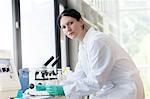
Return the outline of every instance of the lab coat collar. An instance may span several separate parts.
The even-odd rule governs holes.
[[[83,44],[89,41],[89,40],[92,36],[93,35],[91,31],[95,31],[94,28],[90,27],[92,28],[89,28],[84,37],[82,42]]]

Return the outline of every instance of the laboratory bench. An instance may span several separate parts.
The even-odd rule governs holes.
[[[48,96],[29,96],[25,95],[24,94],[23,99],[66,99],[65,96],[56,97]]]

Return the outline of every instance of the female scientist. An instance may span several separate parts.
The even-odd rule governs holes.
[[[63,32],[64,32],[67,37],[71,39],[75,39],[79,41],[79,45],[78,60],[75,70],[68,79],[63,82],[62,85],[50,85],[46,87],[46,89],[49,93],[51,95],[57,96],[64,95],[69,99],[81,99],[82,96],[86,96],[92,94],[92,98],[90,99],[144,99],[144,96],[143,85],[140,78],[139,73],[135,65],[129,56],[112,38],[105,35],[105,33],[100,32],[86,26],[84,21],[81,16],[80,13],[73,9],[65,9],[58,18],[58,23],[62,31]]]

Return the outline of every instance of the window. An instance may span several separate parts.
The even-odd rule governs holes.
[[[56,57],[55,56],[55,41],[54,15],[54,0],[20,0],[20,4],[21,20],[21,29],[22,55],[22,66],[23,68],[28,67],[37,67],[41,66],[52,56]]]
[[[0,49],[3,50],[7,50],[11,52],[13,56],[13,33],[12,18],[12,4],[11,0],[0,0],[0,14],[1,12],[0,19],[0,23],[1,21],[0,26]]]
[[[150,41],[150,31],[149,27],[150,23],[150,10],[149,5],[150,7],[150,1],[148,0],[135,0],[133,1],[129,0],[125,0],[121,2],[120,3],[120,26],[121,40],[122,44],[124,47],[128,52],[136,64],[138,68],[140,71],[141,75],[144,85],[146,99],[149,99],[150,97],[150,76],[149,78],[150,72],[150,45],[149,47]]]

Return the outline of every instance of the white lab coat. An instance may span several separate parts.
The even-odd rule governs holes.
[[[111,38],[107,36],[103,33],[96,31],[92,28],[90,28],[87,32],[82,42],[81,41],[79,47],[78,62],[74,72],[68,75],[68,79],[63,82],[65,95],[69,98],[66,99],[81,99],[83,95],[84,96],[92,94],[92,95],[91,99],[144,99],[144,94],[143,87],[138,71],[135,66],[131,59],[125,51]]]

